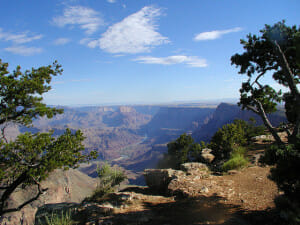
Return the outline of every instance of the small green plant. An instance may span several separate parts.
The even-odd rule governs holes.
[[[246,149],[243,147],[239,146],[235,148],[234,149],[232,152],[229,160],[223,164],[222,169],[224,171],[225,171],[236,169],[240,169],[244,167],[248,164],[248,160],[245,157]]]
[[[44,222],[39,221],[39,224],[42,225],[74,225],[75,223],[72,219],[72,214],[70,210],[66,211],[64,211],[62,210],[60,214],[57,212],[52,212],[50,216],[46,215],[43,220]]]
[[[240,155],[237,155],[233,157],[223,164],[222,169],[224,171],[226,171],[236,169],[240,169],[244,167],[248,164],[248,160],[245,157]]]
[[[92,200],[96,201],[96,200],[100,199],[106,195],[115,191],[116,187],[117,186],[127,178],[125,174],[122,170],[114,168],[112,168],[106,161],[102,166],[97,168],[97,170],[98,176],[100,180],[99,184],[93,194],[88,200]]]
[[[160,168],[168,168],[179,169],[181,164],[188,162],[194,162],[201,161],[201,153],[202,149],[206,147],[205,143],[204,142],[198,143],[194,142],[194,140],[191,135],[188,135],[185,133],[179,136],[176,140],[172,141],[167,144],[168,151],[164,156],[162,160],[158,163],[157,167]]]
[[[265,132],[263,126],[255,126],[255,120],[251,119],[249,123],[243,120],[236,120],[230,124],[226,124],[215,133],[211,140],[211,142],[208,147],[213,149],[213,153],[215,156],[217,161],[228,160],[231,156],[233,151],[239,146],[247,146],[250,141],[252,137],[266,133]]]

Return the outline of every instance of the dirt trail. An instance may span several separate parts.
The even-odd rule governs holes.
[[[175,181],[175,187],[183,194],[176,197],[155,196],[147,187],[139,187],[129,188],[118,194],[126,196],[123,200],[118,202],[119,206],[113,208],[112,213],[104,217],[95,216],[92,224],[106,224],[119,225],[123,224],[168,225],[212,224],[235,225],[281,225],[283,224],[275,210],[274,199],[279,194],[276,184],[268,178],[270,167],[263,167],[259,165],[258,160],[259,156],[263,153],[265,148],[269,143],[259,141],[253,145],[248,153],[251,162],[249,166],[240,171],[231,171],[231,173],[223,176],[209,176],[205,178],[201,178],[195,174],[183,177]]]

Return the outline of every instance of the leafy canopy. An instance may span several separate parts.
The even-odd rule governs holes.
[[[282,142],[269,121],[266,114],[276,111],[277,104],[283,101],[285,106],[287,118],[293,125],[293,133],[288,136],[294,138],[299,134],[300,118],[300,96],[298,88],[300,80],[300,65],[299,61],[300,43],[300,28],[295,26],[289,27],[284,21],[274,24],[273,26],[265,25],[264,29],[260,30],[261,36],[249,34],[246,40],[241,39],[241,43],[245,51],[241,54],[236,54],[231,57],[231,63],[239,67],[239,73],[248,75],[248,80],[242,84],[240,91],[240,100],[239,104],[243,107],[251,110],[261,116],[266,126],[274,137],[278,144],[282,144]],[[272,79],[279,84],[290,90],[282,95],[282,90],[276,91],[273,85],[262,83],[262,77],[272,75]]]
[[[231,154],[235,149],[236,147],[241,146],[247,146],[252,137],[266,133],[264,127],[260,126],[255,126],[255,121],[249,122],[242,120],[234,120],[234,122],[230,124],[226,124],[215,133],[212,138],[209,147],[213,149],[213,153],[215,156],[217,161],[230,158]]]
[[[175,169],[179,169],[180,165],[180,164],[188,162],[196,161],[200,161],[202,160],[201,156],[201,152],[204,147],[205,149],[205,144],[204,142],[198,143],[194,142],[194,140],[191,136],[185,133],[181,135],[177,139],[167,144],[168,152],[165,154],[163,159],[159,162],[158,167],[164,168],[166,167],[170,167]]]
[[[272,145],[266,152],[262,161],[268,164],[276,166],[271,169],[270,177],[285,194],[274,200],[277,206],[289,221],[289,224],[299,224],[300,220],[300,206],[299,202],[300,194],[300,179],[299,175],[300,155],[300,94],[298,89],[300,81],[300,27],[293,26],[289,27],[284,21],[274,24],[273,26],[267,25],[260,31],[261,36],[248,34],[247,40],[240,40],[245,52],[242,54],[235,54],[231,59],[231,63],[240,68],[239,74],[246,74],[248,77],[248,81],[243,83],[240,92],[240,104],[243,108],[247,108],[258,114],[263,120],[265,125],[276,140],[276,144]],[[267,113],[274,112],[278,103],[284,103],[287,118],[289,123],[285,128],[288,138],[288,143],[284,142],[280,137],[275,129],[267,118]],[[273,84],[262,84],[261,77],[272,75],[273,81],[289,89],[283,95],[281,91],[276,91]]]
[[[61,168],[67,169],[73,167],[77,167],[81,162],[85,162],[96,157],[95,151],[87,155],[82,155],[84,148],[82,142],[84,138],[81,131],[72,132],[68,128],[64,134],[56,138],[53,137],[53,132],[32,134],[28,132],[20,135],[14,140],[10,140],[6,136],[5,132],[8,126],[13,124],[27,126],[32,126],[32,120],[44,116],[51,119],[54,115],[63,113],[63,110],[49,107],[44,104],[42,95],[51,89],[50,83],[53,77],[62,73],[61,66],[55,62],[52,65],[40,67],[37,69],[26,70],[23,74],[19,65],[11,74],[8,70],[8,63],[3,63],[0,59],[0,124],[1,128],[0,147],[0,188],[2,191],[0,194],[0,216],[6,213],[17,211],[35,200],[46,190],[41,187],[40,182],[46,178],[54,169]],[[7,204],[10,197],[19,187],[23,188],[29,185],[36,185],[37,189],[37,194],[32,196],[17,207],[13,208],[7,208]]]

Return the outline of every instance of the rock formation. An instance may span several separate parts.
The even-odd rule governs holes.
[[[55,170],[46,180],[42,182],[41,186],[48,189],[39,199],[26,206],[20,211],[12,213],[6,214],[0,220],[0,224],[15,225],[30,225],[34,224],[35,219],[35,215],[39,207],[49,204],[53,206],[60,203],[67,202],[79,203],[86,197],[92,194],[95,189],[97,184],[97,180],[89,177],[77,170],[71,169],[66,171],[60,170]],[[14,193],[10,199],[9,206],[16,207],[35,194],[35,187],[30,187],[25,189],[21,189]]]

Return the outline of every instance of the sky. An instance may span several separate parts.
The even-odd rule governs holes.
[[[284,19],[287,25],[300,25],[300,0],[255,0],[249,1],[239,0],[83,0],[0,0],[1,6],[0,23],[0,60],[10,63],[9,70],[13,71],[16,66],[20,65],[24,71],[33,67],[47,66],[57,60],[64,70],[63,74],[52,80],[52,89],[44,95],[44,102],[51,105],[91,105],[114,104],[151,104],[171,102],[185,102],[239,97],[239,89],[245,77],[238,74],[238,69],[231,65],[230,56],[244,51],[239,41],[249,33],[258,34],[265,24],[271,25]],[[265,82],[276,85],[271,78],[266,77]]]

